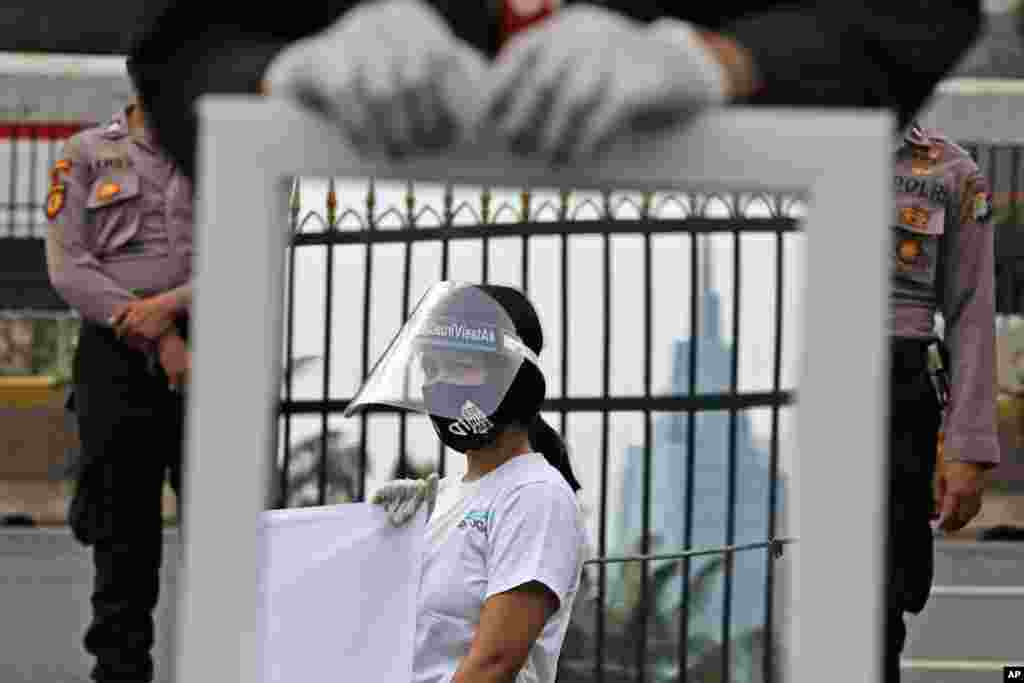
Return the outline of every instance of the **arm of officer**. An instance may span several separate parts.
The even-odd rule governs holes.
[[[955,531],[966,525],[980,510],[985,471],[998,463],[1000,458],[996,424],[994,263],[994,231],[991,221],[991,198],[987,182],[973,162],[969,161],[968,169],[960,182],[959,207],[951,202],[949,210],[957,212],[952,244],[947,245],[946,276],[943,298],[943,313],[946,320],[946,342],[950,352],[952,385],[944,430],[943,461],[938,464],[936,496],[944,530]]]
[[[994,465],[999,462],[999,448],[996,429],[994,259],[994,231],[991,221],[991,199],[987,181],[971,161],[971,169],[960,183],[960,206],[950,208],[959,214],[959,226],[947,251],[951,258],[946,259],[947,271],[943,296],[943,312],[946,322],[946,341],[951,357],[951,393],[945,432],[946,460]]]
[[[47,266],[51,284],[64,300],[84,318],[105,325],[119,306],[135,300],[133,295],[104,272],[102,265],[91,250],[87,230],[91,221],[86,209],[86,203],[91,186],[88,155],[80,135],[72,138],[65,144],[61,157],[53,169],[46,213],[50,223],[46,241]]]

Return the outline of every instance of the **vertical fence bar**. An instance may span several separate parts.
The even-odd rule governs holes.
[[[329,448],[328,403],[330,399],[330,377],[332,362],[332,344],[334,257],[335,245],[329,241],[326,245],[326,279],[324,329],[324,349],[321,404],[320,409],[321,423],[320,446],[320,458],[318,474],[318,490],[317,497],[319,505],[325,505],[328,484]],[[328,191],[326,201],[328,234],[332,234],[336,229],[337,217],[337,197],[335,179],[331,176],[328,183]]]
[[[740,337],[741,247],[740,231],[735,226],[732,233],[733,239],[733,294],[731,363],[728,453],[727,484],[726,545],[731,546],[735,544],[737,469],[737,444],[738,412],[735,402],[738,397],[738,366]],[[732,628],[732,611],[734,560],[736,556],[732,553],[725,553],[722,628],[722,682],[731,682]]]
[[[775,328],[775,342],[772,393],[777,397],[781,391],[781,374],[783,337],[784,239],[784,233],[780,228],[776,233]],[[763,671],[766,683],[774,683],[775,675],[775,631],[774,627],[775,585],[776,575],[774,558],[769,555],[767,565],[765,595],[765,648],[763,654]],[[780,449],[779,436],[780,406],[776,403],[772,408],[769,478],[768,517],[766,536],[770,539],[775,539],[777,522],[777,510],[778,474]],[[781,218],[781,201],[776,204],[776,208]]]
[[[454,224],[454,191],[451,183],[446,183],[443,197],[444,211],[444,229],[442,241],[441,281],[448,280],[450,267],[450,241],[448,232]],[[438,448],[439,476],[443,478],[446,474],[447,466],[447,452],[444,443],[439,440]]]
[[[521,240],[521,251],[522,255],[521,266],[521,276],[522,290],[525,296],[529,296],[530,253],[529,249],[530,243],[530,235],[523,233]],[[527,223],[531,221],[531,216],[526,212],[523,221]],[[524,208],[528,212],[529,204]]]
[[[568,367],[569,332],[570,328],[569,322],[571,315],[569,305],[569,270],[570,266],[569,253],[569,242],[567,234],[563,233],[561,237],[561,289],[560,300],[561,318],[560,361],[561,395],[564,400],[569,396],[568,384],[569,380]],[[562,193],[562,200],[560,210],[560,220],[567,221],[569,210],[567,193]],[[560,433],[564,439],[568,431],[567,413],[564,407],[560,412]]]
[[[488,228],[491,218],[491,203],[493,195],[490,188],[485,186],[482,190],[481,199],[481,224],[480,226],[483,231],[483,235],[481,243],[482,251],[482,270],[481,280],[484,284],[489,282],[490,267],[489,248],[490,241]]]
[[[364,380],[368,376],[370,368],[370,340],[369,336],[371,307],[371,299],[373,260],[373,233],[376,229],[377,216],[375,210],[376,202],[375,183],[372,176],[369,180],[368,190],[366,199],[367,217],[366,225],[369,232],[366,246],[364,280],[363,321],[362,376]],[[360,467],[359,488],[357,500],[362,502],[365,498],[368,454],[367,450],[368,434],[368,416],[366,411],[361,411],[360,458]]]
[[[411,276],[413,243],[406,240],[403,244],[404,249],[403,260],[403,286],[401,320],[403,327],[409,316],[411,292]],[[400,416],[399,433],[399,450],[397,464],[397,469],[401,477],[411,477],[411,469],[407,458],[408,452],[408,411],[402,411]],[[415,189],[412,181],[408,181],[406,199],[406,230],[415,230],[416,226],[415,205]]]
[[[605,405],[602,410],[601,462],[599,500],[598,545],[598,555],[604,558],[607,554],[607,533],[608,483],[610,448],[610,415],[607,405],[610,394],[612,296],[613,279],[611,253],[612,246],[610,232],[606,230],[603,234],[603,276],[604,282],[602,355],[602,395]],[[606,612],[607,604],[607,566],[602,562],[598,567],[598,607],[596,615],[595,674],[597,683],[605,683]],[[606,209],[605,220],[610,218]]]
[[[37,230],[37,215],[35,211],[37,184],[37,176],[39,168],[39,127],[34,125],[29,127],[29,179],[28,192],[25,204],[27,221],[25,237],[35,237]]]
[[[649,404],[652,394],[652,323],[652,252],[651,235],[649,231],[644,232],[644,394],[645,402]],[[646,555],[651,553],[651,518],[652,453],[653,449],[652,428],[652,418],[649,405],[645,405],[643,412],[644,428],[644,462],[643,473],[641,554]],[[642,564],[641,579],[641,594],[639,614],[641,623],[637,651],[637,668],[640,682],[647,682],[648,633],[650,616],[649,587],[649,562],[645,560]]]
[[[697,395],[697,353],[699,328],[698,305],[698,267],[698,232],[690,225],[691,256],[690,263],[690,340],[688,364],[688,394],[691,398]],[[683,534],[683,546],[687,548],[692,547],[693,531],[693,524],[696,435],[696,411],[691,407],[688,411],[687,430],[685,498],[685,516]],[[684,682],[689,680],[688,667],[688,652],[690,609],[690,587],[691,559],[687,556],[683,561],[681,602],[679,634],[679,681]]]
[[[14,237],[15,233],[15,218],[18,206],[17,181],[19,176],[18,149],[18,144],[20,127],[16,126],[12,126],[12,136],[10,142],[10,175],[9,179],[8,214],[7,237]]]
[[[561,363],[560,371],[561,393],[562,399],[569,398],[568,384],[569,380],[568,367],[569,369],[568,355],[570,327],[569,322],[571,316],[569,308],[569,241],[567,233],[563,233],[561,237],[561,284],[560,297],[561,319],[560,359]],[[560,211],[560,220],[567,221],[569,212],[568,201],[568,194],[564,193]],[[561,425],[561,434],[566,434],[566,411],[563,407],[560,413]]]

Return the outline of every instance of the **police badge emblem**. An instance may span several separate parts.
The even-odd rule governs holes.
[[[903,264],[912,265],[921,256],[921,245],[919,241],[915,239],[905,239],[900,241],[898,248],[898,258]]]
[[[107,182],[100,186],[97,192],[97,199],[100,201],[106,201],[120,194],[121,190],[121,186],[115,182]]]
[[[927,229],[931,216],[930,211],[924,207],[904,207],[899,210],[900,221],[903,225],[921,230]]]
[[[930,175],[933,171],[935,165],[941,157],[941,149],[933,145],[923,145],[913,144],[911,148],[911,170],[914,175]]]

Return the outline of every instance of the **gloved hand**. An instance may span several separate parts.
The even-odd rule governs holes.
[[[477,117],[479,85],[485,70],[485,57],[472,47],[454,36],[441,16],[422,0],[381,0],[359,4],[322,33],[293,44],[277,55],[268,68],[263,82],[268,95],[293,96],[333,120],[360,153],[400,158],[413,153],[440,150],[458,141],[460,134],[471,130]]]
[[[428,506],[428,516],[432,511],[436,499],[439,479],[437,473],[433,473],[425,479],[399,479],[386,483],[376,492],[372,499],[371,503],[383,505],[393,526],[400,526],[406,523],[415,515],[421,504],[426,502]]]
[[[723,103],[726,97],[726,72],[689,23],[664,18],[648,26],[594,5],[573,5],[559,12],[552,20],[515,36],[503,50],[490,77],[491,88],[482,114],[482,133],[494,133],[506,139],[513,151],[528,155],[538,154],[555,163],[579,161],[599,155],[616,136],[626,131],[653,132],[683,121],[706,107]]]

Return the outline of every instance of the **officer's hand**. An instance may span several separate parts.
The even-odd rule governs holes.
[[[593,5],[573,5],[544,24],[516,35],[498,57],[482,118],[483,132],[491,131],[504,138],[515,152],[540,155],[554,163],[577,161],[597,156],[614,138],[628,131],[650,133],[686,120],[706,107],[723,103],[726,96],[726,72],[690,25],[673,19],[646,25]]]
[[[172,327],[177,312],[177,303],[173,297],[167,294],[163,294],[148,298],[136,300],[119,306],[112,317],[110,322],[118,337],[122,338],[132,336],[142,337],[151,340],[157,340]]]
[[[320,34],[293,44],[272,60],[263,82],[269,95],[294,97],[331,118],[360,152],[397,158],[413,153],[439,150],[457,142],[462,133],[472,128],[476,119],[479,84],[485,68],[485,59],[477,50],[454,36],[441,16],[421,0],[381,0],[360,4]]]
[[[954,462],[940,462],[937,467],[935,489],[935,502],[941,529],[947,532],[956,532],[968,524],[980,512],[986,477],[986,466],[976,463]]]
[[[184,341],[176,332],[169,332],[160,338],[158,347],[159,361],[169,381],[169,388],[173,391],[182,391],[188,383],[191,366],[191,354]]]
[[[439,479],[437,473],[433,473],[425,479],[414,480],[410,479],[400,479],[389,482],[383,485],[372,498],[372,503],[383,505],[393,526],[400,526],[406,523],[414,516],[420,505],[426,502],[428,506],[428,516],[432,513],[437,491]]]

